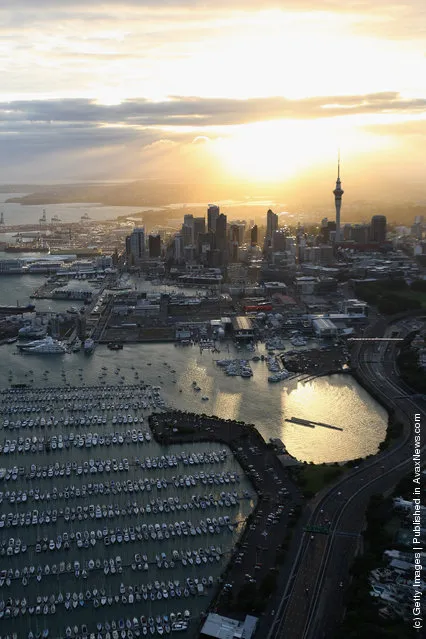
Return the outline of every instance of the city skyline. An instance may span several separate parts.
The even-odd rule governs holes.
[[[363,172],[359,195],[362,199],[374,188],[374,182],[389,183],[402,194],[416,182],[419,196],[426,195],[420,181],[426,165],[422,150],[426,133],[426,104],[422,79],[426,74],[424,50],[425,16],[422,3],[377,2],[374,8],[363,2],[345,2],[345,10],[335,0],[270,3],[204,3],[201,9],[196,2],[92,2],[89,7],[79,0],[65,2],[18,0],[11,10],[1,3],[3,28],[1,66],[4,80],[0,95],[1,141],[0,167],[4,182],[145,178],[190,180],[196,171],[197,180],[243,180],[291,185],[306,176],[314,193],[318,187],[315,174],[335,173],[336,148],[341,147],[345,162],[345,177]]]

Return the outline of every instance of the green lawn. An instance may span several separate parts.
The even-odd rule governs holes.
[[[384,529],[389,535],[394,540],[397,534],[397,533],[401,528],[401,522],[400,518],[396,517],[392,517],[389,521],[385,523]]]
[[[302,489],[305,491],[309,491],[315,493],[322,489],[325,486],[337,480],[346,470],[343,466],[321,465],[307,464],[301,468],[299,477]]]
[[[414,291],[410,290],[406,290],[404,291],[397,291],[397,295],[405,298],[418,300],[422,305],[422,306],[426,308],[426,292]]]

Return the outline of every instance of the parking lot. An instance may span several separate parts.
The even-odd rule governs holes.
[[[301,502],[301,497],[298,489],[290,479],[287,471],[282,465],[272,448],[267,445],[254,426],[212,417],[195,415],[177,411],[152,416],[150,423],[154,436],[164,443],[180,443],[199,440],[220,441],[229,446],[254,487],[253,499],[257,499],[256,507],[247,520],[234,552],[222,576],[223,584],[212,603],[211,609],[220,614],[235,613],[235,604],[239,599],[239,595],[246,584],[252,584],[253,591],[262,588],[266,578],[278,568],[277,556],[285,539],[289,524],[296,514]]]

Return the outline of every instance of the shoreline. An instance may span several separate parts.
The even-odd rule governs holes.
[[[284,539],[283,530],[287,530],[289,505],[299,506],[302,501],[300,490],[290,478],[288,471],[281,463],[272,447],[268,445],[254,425],[232,420],[224,420],[214,416],[199,415],[180,411],[166,411],[159,414],[155,413],[149,417],[148,422],[155,441],[161,445],[169,445],[181,443],[220,442],[229,447],[257,494],[257,502],[252,512],[247,518],[243,529],[225,569],[207,612],[214,612],[225,615],[232,612],[232,605],[225,593],[234,592],[244,587],[249,569],[255,576],[255,582],[261,582],[276,566],[276,556]],[[260,548],[265,548],[261,553],[262,561],[257,561],[253,568],[253,556],[257,558]]]

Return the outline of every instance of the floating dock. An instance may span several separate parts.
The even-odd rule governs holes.
[[[286,422],[294,423],[297,424],[313,428],[316,426],[320,426],[322,427],[340,431],[343,431],[343,428],[320,422],[294,417],[289,418],[291,419],[285,419]]]

